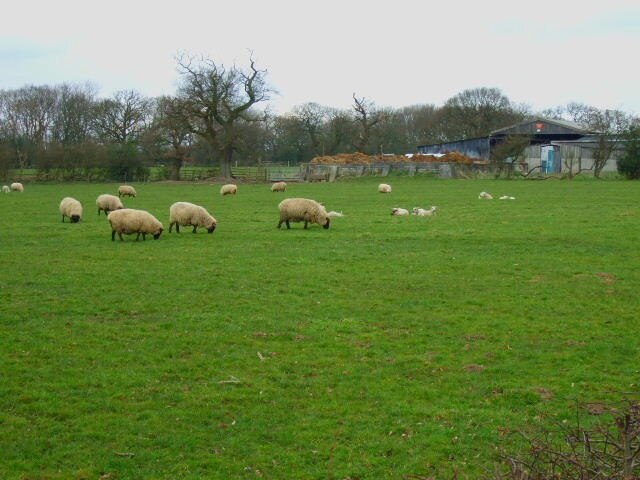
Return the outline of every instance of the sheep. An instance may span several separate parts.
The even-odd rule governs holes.
[[[326,214],[330,217],[342,217],[345,215],[340,211],[341,212],[335,211],[330,211]]]
[[[493,196],[489,193],[484,191],[480,193],[478,197],[480,199],[493,199]]]
[[[130,234],[137,233],[136,242],[139,238],[141,234],[146,241],[146,234],[151,234],[156,241],[164,230],[161,222],[149,212],[142,210],[124,208],[110,212],[107,217],[112,229],[112,241],[115,241],[115,234],[117,233],[121,241],[123,240],[122,234]]]
[[[290,229],[290,221],[297,222],[304,221],[304,228],[307,229],[309,223],[315,223],[322,226],[325,230],[329,228],[331,219],[324,206],[314,200],[303,198],[288,198],[279,203],[278,207],[280,212],[280,219],[277,228],[281,228],[281,224],[285,223],[287,228]]]
[[[397,207],[393,207],[392,210],[391,215],[396,216],[400,216],[409,215],[409,211],[406,209]]]
[[[515,200],[515,197],[506,195],[504,195],[498,198],[501,200]]]
[[[24,192],[24,188],[23,184],[18,182],[15,182],[10,185],[10,190],[20,192]]]
[[[272,184],[271,189],[272,192],[284,192],[286,191],[287,183],[283,181],[279,181],[281,182],[276,182]]]
[[[96,204],[98,208],[98,215],[100,215],[100,211],[104,211],[106,216],[112,211],[125,208],[120,198],[113,195],[107,194],[103,194],[98,196],[96,200]]]
[[[217,226],[217,220],[207,212],[207,210],[201,206],[186,202],[176,202],[171,205],[170,210],[170,223],[169,232],[171,233],[174,224],[178,234],[179,232],[179,226],[193,226],[193,233],[196,233],[197,227],[203,227],[207,229],[208,233],[212,233]]]
[[[424,209],[419,207],[414,207],[412,210],[412,215],[423,216],[432,216],[436,214],[438,209],[437,206],[432,206],[428,209]]]
[[[237,186],[234,184],[226,184],[222,186],[220,190],[220,194],[224,196],[230,194],[235,195],[237,192]]]
[[[378,192],[383,193],[391,193],[392,189],[390,185],[382,183],[378,185]]]
[[[2,192],[5,193],[10,193],[10,187],[8,185],[4,185],[3,187],[2,185]]]
[[[59,206],[60,213],[62,214],[62,222],[64,223],[66,216],[74,223],[79,222],[82,216],[83,212],[83,208],[81,203],[77,200],[71,197],[64,197]]]
[[[118,189],[118,197],[128,196],[131,197],[136,197],[137,193],[134,187],[129,185],[120,185]]]

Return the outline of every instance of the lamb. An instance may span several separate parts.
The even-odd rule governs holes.
[[[480,199],[493,199],[493,196],[489,193],[484,191],[480,193],[478,197]]]
[[[70,197],[64,197],[59,206],[60,213],[62,214],[62,222],[64,223],[66,216],[74,223],[79,222],[81,218],[83,213],[83,209],[82,205],[79,201],[74,198]]]
[[[276,182],[272,184],[271,189],[272,192],[284,192],[286,191],[287,183],[283,181],[279,181],[281,182]]]
[[[170,206],[170,225],[169,232],[171,232],[174,224],[179,234],[179,226],[193,226],[193,233],[196,233],[197,227],[202,227],[207,229],[208,233],[212,233],[217,226],[217,221],[214,217],[210,215],[204,207],[187,202],[176,202]]]
[[[391,215],[396,216],[400,216],[409,215],[409,211],[406,209],[397,207],[393,207],[392,210]]]
[[[428,209],[424,209],[419,207],[414,207],[412,210],[412,215],[423,216],[432,216],[436,214],[438,209],[437,206],[432,206]]]
[[[2,185],[2,192],[5,193],[9,193],[10,191],[10,187],[8,185],[4,185],[3,187]]]
[[[112,241],[115,241],[115,234],[117,233],[121,241],[123,240],[122,234],[130,234],[137,233],[136,242],[139,238],[141,234],[146,241],[146,234],[153,235],[153,239],[158,239],[164,230],[161,222],[149,212],[142,210],[124,208],[110,212],[107,217],[112,229]]]
[[[221,187],[220,194],[222,195],[226,195],[230,194],[235,195],[237,192],[237,186],[234,184],[226,184]]]
[[[11,183],[10,190],[20,192],[24,192],[24,188],[23,184],[18,182]]]
[[[100,215],[100,211],[104,211],[106,216],[112,211],[125,208],[120,198],[113,195],[107,194],[103,194],[98,196],[96,200],[96,204],[98,208],[98,215]]]
[[[128,196],[131,197],[136,197],[137,193],[134,187],[129,185],[120,185],[118,189],[118,197]]]
[[[297,222],[304,221],[304,228],[307,229],[309,223],[315,223],[322,226],[325,230],[329,228],[331,219],[324,206],[314,200],[303,198],[287,198],[281,202],[278,206],[280,213],[280,219],[278,225],[278,229],[285,222],[287,229],[290,229],[290,221]]]
[[[390,185],[382,183],[378,185],[378,192],[383,193],[391,193],[392,189]]]

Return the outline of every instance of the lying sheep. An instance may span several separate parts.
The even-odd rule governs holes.
[[[221,187],[220,192],[221,195],[228,195],[230,194],[235,195],[237,192],[237,186],[234,184],[226,184]]]
[[[66,216],[70,219],[72,223],[76,223],[80,221],[83,213],[83,208],[80,202],[74,198],[70,197],[64,197],[59,206],[60,213],[62,214],[62,222],[64,223]]]
[[[24,188],[23,184],[18,182],[15,182],[10,185],[10,190],[20,192],[24,192]]]
[[[383,193],[391,193],[391,186],[387,184],[381,183],[378,187],[378,192]]]
[[[330,226],[330,218],[324,206],[314,200],[302,198],[289,198],[282,201],[278,206],[280,213],[280,219],[278,225],[279,229],[284,222],[288,230],[290,227],[290,221],[297,222],[304,221],[304,228],[308,229],[308,223],[315,223],[327,230]]]
[[[112,241],[115,241],[115,234],[117,233],[121,241],[123,240],[122,234],[130,234],[137,233],[136,242],[139,238],[141,234],[146,241],[146,234],[153,235],[153,239],[158,239],[163,231],[163,225],[158,219],[148,212],[143,210],[129,209],[120,209],[110,212],[107,217],[112,229]]]
[[[2,192],[5,193],[10,193],[10,187],[8,185],[4,185],[3,187],[2,185]]]
[[[176,202],[170,206],[170,225],[169,232],[171,232],[174,224],[179,234],[179,226],[193,226],[193,233],[196,233],[197,227],[202,227],[207,229],[208,233],[212,233],[215,229],[217,225],[216,219],[208,213],[206,209],[201,206],[186,202]]]
[[[515,197],[506,195],[504,195],[498,198],[501,200],[515,200]]]
[[[480,199],[493,199],[493,196],[489,193],[484,191],[480,193],[478,197]]]
[[[283,181],[279,181],[281,182],[276,182],[272,184],[271,189],[272,192],[284,192],[286,191],[287,183]]]
[[[134,187],[129,185],[120,185],[118,189],[118,197],[128,196],[131,197],[136,197],[137,193]]]
[[[98,208],[98,215],[100,215],[100,211],[104,211],[106,216],[112,211],[125,208],[120,198],[113,195],[107,194],[103,194],[98,196],[96,200],[96,204]]]
[[[419,207],[414,207],[412,210],[412,215],[423,216],[431,216],[436,214],[438,209],[436,206],[432,206],[428,209],[424,209]]]
[[[400,216],[409,215],[409,211],[406,209],[397,207],[393,207],[392,210],[391,215],[396,216]]]

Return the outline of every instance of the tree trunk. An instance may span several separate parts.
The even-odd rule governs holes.
[[[228,145],[223,148],[222,152],[221,161],[221,176],[225,178],[231,178],[232,174],[231,170],[233,153],[233,147],[230,145]]]

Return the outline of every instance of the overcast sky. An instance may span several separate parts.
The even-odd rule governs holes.
[[[270,103],[276,112],[287,113],[293,106],[308,102],[342,108],[351,107],[353,92],[381,107],[400,107],[418,104],[442,105],[447,99],[467,89],[483,87],[499,88],[512,102],[528,104],[534,111],[578,101],[600,108],[620,109],[640,116],[640,1],[620,0],[570,2],[543,0],[524,2],[502,0],[433,2],[400,0],[384,2],[337,0],[314,1],[275,0],[150,2],[137,0],[98,2],[69,0],[43,1],[17,0],[3,3],[0,36],[0,89],[13,89],[28,85],[94,82],[103,98],[119,90],[135,90],[147,96],[174,94],[179,76],[175,56],[181,52],[194,56],[204,55],[222,64],[246,67],[251,51],[258,67],[268,70],[267,82],[279,92]]]

